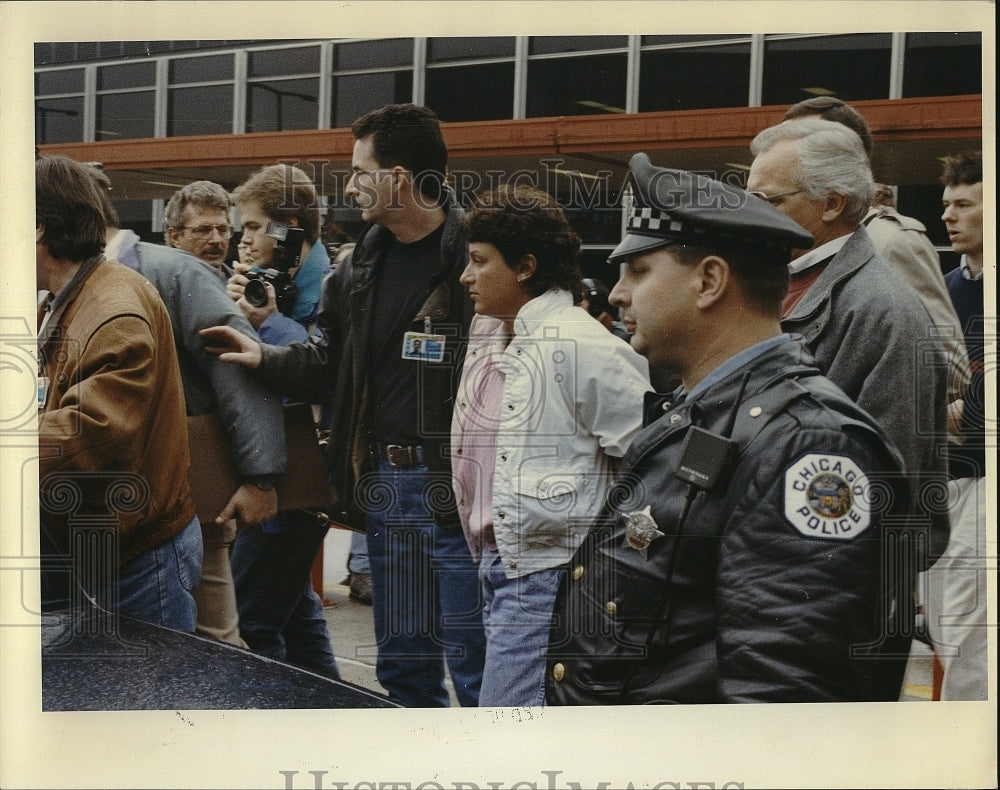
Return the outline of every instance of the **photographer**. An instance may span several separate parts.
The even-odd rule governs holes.
[[[318,237],[320,224],[315,188],[304,172],[287,164],[264,167],[235,190],[232,196],[243,225],[238,272],[228,281],[227,290],[265,341],[278,346],[308,339],[308,327],[315,316],[323,277],[329,266],[329,255]],[[287,661],[328,677],[339,678],[321,600],[311,585],[310,570],[329,527],[305,511],[281,511],[271,521],[241,529],[233,545],[232,560],[242,636],[255,653]]]
[[[262,169],[234,191],[232,197],[242,222],[242,234],[238,248],[239,260],[226,289],[258,331],[274,332],[279,335],[266,343],[282,344],[306,337],[279,337],[286,332],[301,335],[295,328],[282,327],[281,315],[307,328],[315,317],[324,274],[329,270],[330,259],[325,247],[319,240],[319,218],[313,185],[304,172],[290,165],[274,165]],[[307,195],[312,195],[313,204],[300,204]]]

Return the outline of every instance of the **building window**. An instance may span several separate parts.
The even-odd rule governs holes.
[[[407,38],[398,39],[383,39],[341,43],[336,44],[335,57],[335,69],[339,71],[346,70],[362,70],[413,65],[413,39]]]
[[[273,50],[256,50],[248,53],[247,72],[249,77],[277,77],[292,74],[298,74],[319,73],[319,47],[306,47],[304,48],[285,48]]]
[[[84,103],[83,96],[66,98],[40,97],[35,100],[35,125],[36,143],[41,144],[77,142],[84,140]]]
[[[150,138],[155,136],[155,91],[147,91],[98,94],[96,106],[96,121],[95,140],[106,140]]]
[[[638,112],[643,112],[747,106],[749,98],[750,70],[750,38],[746,37],[740,40],[721,42],[714,36],[645,36],[640,61]],[[695,43],[708,40],[713,43]]]
[[[36,72],[34,82],[35,106],[35,138],[37,144],[75,142],[84,140],[84,70],[78,68]]]
[[[307,79],[257,82],[249,82],[247,86],[246,132],[260,132],[311,129],[317,128],[318,78]]]
[[[442,121],[464,121],[509,119],[513,117],[514,89],[514,60],[515,39],[511,37],[490,38],[433,38],[428,40],[428,64],[425,82],[425,104],[433,110]]]
[[[169,82],[166,136],[225,134],[233,132],[233,94],[234,60],[232,53],[221,55],[171,59],[169,67]]]
[[[353,75],[335,76],[333,86],[333,113],[332,126],[337,127],[348,127],[358,118],[387,104],[408,102],[412,101],[413,79],[412,70]]]
[[[98,67],[97,72],[96,116],[95,140],[105,140],[145,138],[155,137],[155,94],[156,62],[151,60],[128,62]]]
[[[442,122],[509,119],[513,117],[514,87],[514,63],[499,63],[497,64],[465,65],[460,68],[440,69],[428,69],[426,75],[425,104],[435,112]]]
[[[331,127],[348,127],[358,118],[387,104],[411,102],[413,95],[413,39],[382,39],[380,40],[337,43],[334,48],[334,70],[332,80]]]
[[[889,98],[889,84],[892,35],[887,33],[828,36],[811,36],[801,37],[767,36],[765,44],[762,96],[764,105],[781,105],[792,104],[819,95],[834,95],[847,101]]]
[[[84,69],[59,69],[61,70],[35,72],[34,87],[36,96],[41,96],[53,94],[74,93],[82,93],[84,89]]]
[[[170,61],[169,74],[169,82],[173,85],[179,85],[217,81],[232,81],[234,77],[234,67],[233,56],[230,52],[226,54],[202,57],[175,57]]]
[[[319,46],[252,51],[248,53],[247,74],[246,132],[256,132],[313,129],[318,127],[319,79]]]
[[[515,53],[515,37],[438,37],[428,39],[427,56],[428,63],[439,63],[443,62],[508,58],[512,58]]]
[[[973,94],[982,93],[982,38],[980,33],[908,33],[906,37],[903,88],[903,98],[914,97]]]
[[[229,85],[171,88],[168,95],[168,109],[167,136],[203,135],[232,133],[233,129],[232,108],[233,104],[233,86]]]
[[[100,67],[98,71],[97,87],[99,91],[152,87],[155,82],[156,65],[154,61],[141,61],[143,62],[125,63]]]
[[[563,116],[609,113],[622,113],[626,112],[627,36],[616,36],[561,37],[531,37],[529,44],[526,115],[530,117]]]
[[[628,42],[627,36],[535,36],[530,39],[529,55],[545,55],[592,52],[598,50],[623,49],[627,46]]]

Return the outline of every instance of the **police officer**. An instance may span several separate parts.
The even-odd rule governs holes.
[[[556,603],[547,664],[547,699],[550,704],[769,702],[898,699],[901,672],[885,671],[884,648],[893,625],[885,621],[894,597],[907,594],[907,580],[883,577],[880,561],[888,525],[883,507],[907,501],[898,476],[902,460],[876,423],[821,374],[800,339],[781,332],[780,318],[791,248],[811,247],[811,236],[777,209],[737,188],[686,172],[653,167],[644,153],[631,160],[629,177],[634,200],[624,237],[609,260],[627,268],[609,298],[623,313],[635,350],[677,374],[683,384],[671,395],[647,395],[645,423],[623,460],[621,475],[587,540],[572,560]],[[906,661],[905,650],[897,650],[894,669]]]

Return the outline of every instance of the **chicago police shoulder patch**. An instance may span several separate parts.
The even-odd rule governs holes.
[[[785,517],[801,534],[812,537],[839,540],[853,540],[868,528],[871,522],[869,481],[866,476],[852,460],[845,456],[822,454],[807,454],[785,471]]]

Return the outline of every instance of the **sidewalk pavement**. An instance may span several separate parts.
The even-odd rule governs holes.
[[[323,588],[324,610],[338,666],[343,680],[381,694],[387,694],[378,683],[375,676],[375,659],[376,653],[372,614],[372,607],[350,600],[348,586],[339,583],[347,576],[347,561],[351,532],[340,529],[330,529],[323,545]]]

